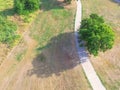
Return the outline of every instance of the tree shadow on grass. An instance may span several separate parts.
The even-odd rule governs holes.
[[[40,54],[39,52],[33,60],[32,63],[33,68],[29,70],[28,70],[27,74],[28,76],[37,75],[35,76],[43,78],[48,77],[54,75],[55,75],[59,76],[61,72],[62,72],[72,69],[76,66],[80,64],[80,63],[77,52],[76,52],[74,36],[74,33],[64,33],[52,38],[48,43],[45,49],[45,45],[44,48],[44,50],[43,48]]]
[[[40,7],[43,11],[47,11],[53,9],[63,9],[64,7],[63,8],[64,3],[63,5],[64,2],[63,1],[55,0],[41,0],[41,7]]]
[[[2,11],[0,11],[0,15],[5,16],[3,17],[12,16],[15,14],[14,9],[15,8],[10,8],[12,9],[6,9]]]

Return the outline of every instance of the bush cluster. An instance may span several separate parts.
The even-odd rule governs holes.
[[[97,56],[99,51],[103,51],[103,52],[109,49],[111,49],[114,43],[114,38],[115,36],[113,31],[111,27],[105,23],[104,19],[96,14],[91,14],[90,17],[82,20],[81,27],[79,31],[79,36],[80,36],[79,38],[83,39],[85,41],[86,45],[86,48],[87,46],[89,52],[94,55],[96,56],[96,54]]]
[[[15,24],[12,22],[5,19],[4,17],[0,16],[0,43],[3,43],[8,45],[9,46],[13,46],[13,45],[15,42],[19,37],[20,36],[16,34],[17,27],[16,24]]]
[[[16,13],[21,14],[29,14],[29,13],[39,9],[39,5],[40,3],[39,2],[41,1],[37,0],[14,0],[14,8]]]

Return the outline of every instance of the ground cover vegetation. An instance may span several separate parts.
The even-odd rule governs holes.
[[[70,4],[72,0],[63,0],[67,3]]]
[[[1,16],[0,17],[0,43],[2,43],[6,44],[11,47],[11,46],[15,46],[14,45],[17,40],[18,42],[19,36],[16,32],[17,28],[17,25],[11,21],[7,20],[7,19]]]

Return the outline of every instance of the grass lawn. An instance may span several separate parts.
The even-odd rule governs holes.
[[[113,48],[104,53],[100,53],[98,57],[94,57],[92,56],[90,57],[94,67],[96,71],[103,83],[107,89],[108,90],[119,90],[120,88],[120,7],[118,3],[114,2],[114,0],[103,0],[105,1],[99,0],[80,0],[82,1],[83,9],[83,18],[87,17],[92,13],[96,13],[104,17],[107,23],[111,25],[112,26],[114,31],[115,31],[116,35],[115,43]]]
[[[0,0],[0,11],[2,11],[8,9],[12,9],[13,7],[13,0]]]

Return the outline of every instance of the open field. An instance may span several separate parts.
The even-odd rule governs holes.
[[[96,57],[90,56],[91,60],[96,71],[103,83],[107,89],[108,90],[119,90],[120,88],[120,5],[117,3],[113,1],[115,0],[103,0],[105,1],[99,0],[82,0],[83,8],[83,18],[87,17],[92,13],[96,13],[104,17],[107,23],[108,23],[112,26],[114,31],[115,31],[116,35],[115,44],[113,48],[104,53],[100,53],[99,56]]]
[[[85,76],[81,66],[78,59],[76,50],[73,30],[74,24],[74,17],[76,6],[74,0],[71,5],[67,5],[63,4],[62,0],[40,0],[42,1],[42,5],[41,7],[42,9],[39,14],[36,18],[33,24],[29,27],[31,29],[25,33],[21,42],[16,48],[7,60],[6,60],[1,64],[0,69],[1,73],[0,74],[0,90],[91,90],[91,88]]]

